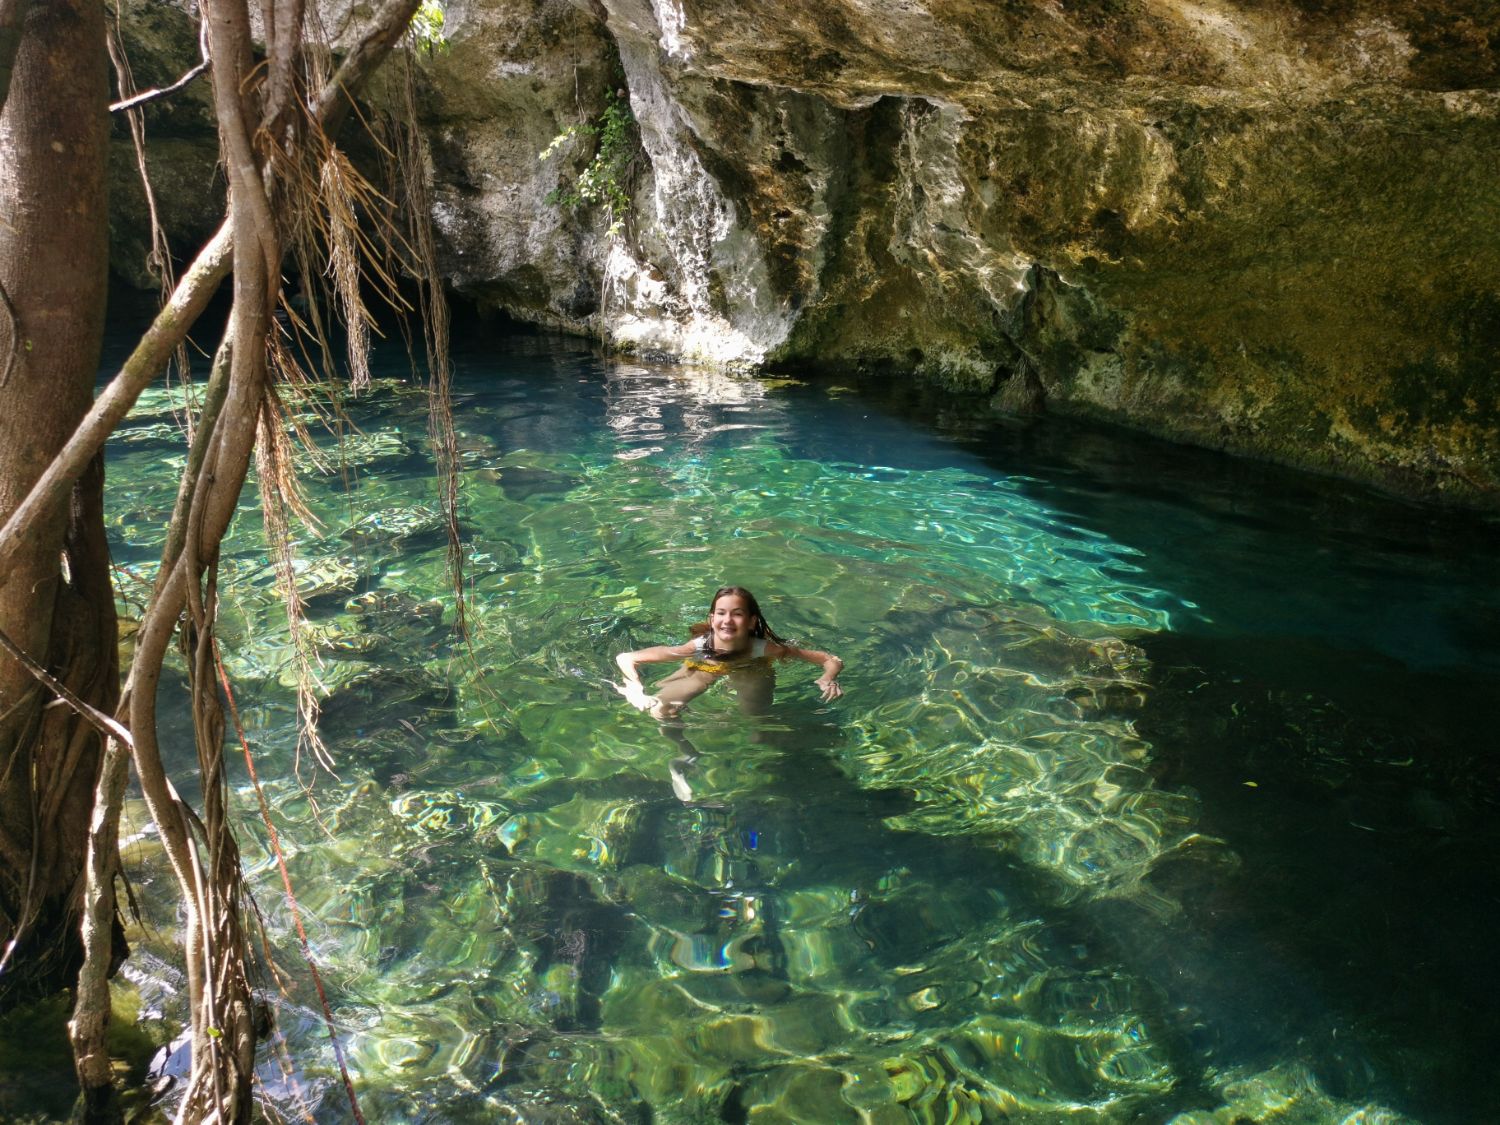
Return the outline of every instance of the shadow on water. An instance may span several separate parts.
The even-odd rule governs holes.
[[[1164,983],[1218,1041],[1190,1039],[1206,1058],[1276,1059],[1296,1041],[1334,1097],[1379,1098],[1428,1122],[1468,1122],[1500,1114],[1488,1073],[1500,1018],[1486,1002],[1495,971],[1489,952],[1497,909],[1494,874],[1500,789],[1491,706],[1500,678],[1500,521],[1409,503],[1355,485],[1099,427],[1060,421],[996,421],[887,393],[827,402],[815,391],[803,393],[811,411],[840,415],[838,447],[809,446],[805,454],[913,469],[971,456],[1075,524],[1137,548],[1142,583],[1173,591],[1193,612],[1173,612],[1173,630],[1135,637],[1151,664],[1149,693],[1135,729],[1150,744],[1160,785],[1202,795],[1202,832],[1227,840],[1241,864],[1212,879],[1168,862],[1150,880],[1185,907],[1181,920],[1167,927],[1119,902],[1096,908],[1092,933],[1123,962]],[[926,420],[931,445],[891,440],[913,417]]]
[[[1475,998],[1493,991],[1497,791],[1493,760],[1492,679],[1482,674],[1412,672],[1375,653],[1354,654],[1301,638],[1227,641],[1165,634],[1144,640],[1155,674],[1152,696],[1138,727],[1155,745],[1165,784],[1194,787],[1203,797],[1204,830],[1232,842],[1243,863],[1220,880],[1172,887],[1184,907],[1188,940],[1160,948],[1168,980],[1194,975],[1224,1011],[1240,1011],[1261,1025],[1247,1045],[1268,1056],[1284,1049],[1287,1034],[1306,1042],[1326,1088],[1336,1096],[1364,1096],[1368,1090],[1426,1122],[1467,1122],[1492,1118],[1500,1108],[1492,1083],[1490,1049],[1500,1038],[1500,1012]],[[1277,1020],[1261,1020],[1237,988],[1246,978],[1275,993]],[[1228,966],[1229,982],[1214,978]]]

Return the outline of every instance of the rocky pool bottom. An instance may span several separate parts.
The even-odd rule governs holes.
[[[321,533],[299,535],[297,569],[334,778],[297,753],[297,661],[250,495],[225,556],[224,636],[238,695],[367,1121],[865,1121],[1469,1122],[1494,1116],[1491,989],[1497,787],[1491,707],[1500,659],[1500,527],[1278,470],[1074,425],[997,422],[824,381],[757,382],[605,361],[570,343],[475,333],[457,347],[470,647],[457,642],[420,387],[389,377],[344,407],[348,422],[302,465]],[[679,639],[725,581],[755,589],[777,631],[844,656],[846,697],[821,704],[807,667],[782,667],[772,713],[750,718],[718,687],[667,728],[629,709],[608,686],[615,651]],[[262,980],[279,1023],[260,1070],[268,1117],[352,1120],[243,767],[236,767],[245,855],[282,978]],[[148,581],[181,458],[177,395],[159,391],[142,404],[110,452],[112,531],[128,614],[133,582]],[[171,882],[142,809],[131,807],[128,854],[145,916],[126,975],[138,1033],[166,1040],[182,1014]],[[0,1079],[0,1116],[64,1114],[30,1061]],[[16,1060],[36,1030],[10,1020],[0,1034],[0,1058]],[[171,731],[188,761],[186,718]]]

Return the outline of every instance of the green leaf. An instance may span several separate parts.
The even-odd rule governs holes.
[[[547,202],[557,206],[576,207],[586,204],[603,206],[610,221],[608,233],[611,238],[622,234],[631,203],[628,185],[640,149],[639,132],[624,89],[613,89],[607,94],[604,109],[595,120],[574,123],[561,130],[539,155],[539,162],[551,158],[569,141],[586,136],[595,138],[595,149],[591,160],[570,184],[561,184],[546,195]]]

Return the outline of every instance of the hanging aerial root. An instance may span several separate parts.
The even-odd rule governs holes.
[[[409,260],[412,254],[401,231],[389,221],[390,203],[353,164],[349,157],[310,120],[306,125],[304,159],[298,163],[284,157],[288,200],[295,202],[287,228],[307,300],[307,321],[291,320],[300,333],[307,328],[322,357],[323,376],[330,382],[336,381],[321,307],[331,307],[346,330],[345,358],[351,386],[357,394],[370,383],[369,350],[371,333],[380,331],[365,302],[365,292],[375,292],[399,315],[411,311],[388,264],[392,259]],[[327,263],[323,269],[311,268],[316,260]]]
[[[416,253],[415,266],[429,377],[429,430],[437,463],[442,512],[445,520],[450,584],[455,598],[455,628],[465,641],[470,642],[460,506],[459,455],[452,411],[449,312],[439,270],[431,223],[432,204],[426,176],[430,158],[426,140],[417,126],[414,68],[409,54],[405,57],[402,118],[396,125],[394,149],[404,195],[411,240]]]
[[[363,302],[360,292],[361,275],[358,224],[347,183],[347,162],[336,148],[323,163],[319,195],[327,210],[328,265],[347,335],[347,354],[351,388],[357,394],[369,386],[371,379],[369,364],[369,335],[372,319]]]
[[[303,605],[296,583],[295,554],[288,512],[296,513],[306,524],[316,523],[300,496],[292,466],[292,454],[278,398],[272,390],[264,399],[260,423],[261,436],[256,451],[261,492],[263,520],[282,598],[297,669],[297,701],[299,720],[299,738],[294,769],[299,775],[303,751],[336,778],[335,763],[318,731],[321,685],[315,670],[319,663],[316,650],[306,632]]]
[[[269,484],[287,508],[303,525],[316,534],[322,525],[305,501],[295,467],[295,453],[291,436],[295,435],[297,442],[318,471],[327,472],[330,468],[310,430],[296,410],[289,410],[283,401],[283,394],[291,395],[297,406],[322,412],[315,386],[287,348],[281,333],[274,333],[267,342],[269,370],[275,377],[268,385],[262,407],[260,441],[257,452],[261,486]]]

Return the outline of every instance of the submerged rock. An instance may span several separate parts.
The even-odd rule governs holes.
[[[430,508],[417,506],[404,506],[388,508],[367,514],[341,532],[343,538],[359,546],[378,547],[384,550],[410,550],[415,547],[432,546],[445,542],[446,526],[444,516]]]
[[[420,721],[432,712],[442,712],[451,706],[451,688],[442,679],[419,668],[385,668],[375,665],[340,665],[336,667],[349,669],[338,677],[335,690],[321,703],[322,726],[331,735],[357,731],[402,718],[412,721]]]

